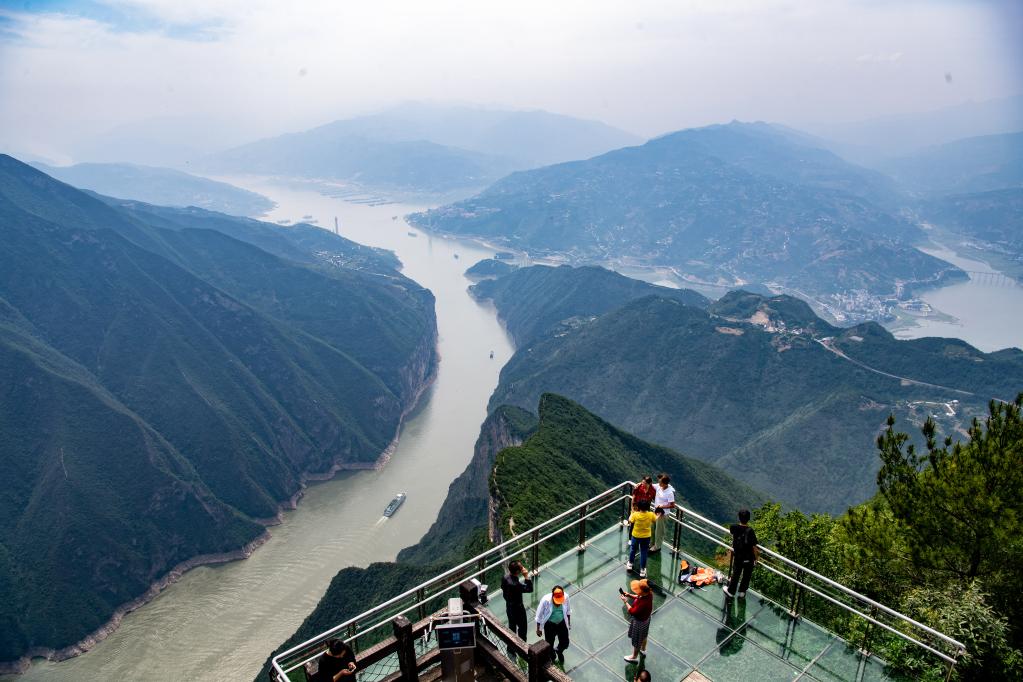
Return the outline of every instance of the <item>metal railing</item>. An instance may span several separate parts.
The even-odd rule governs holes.
[[[485,575],[488,571],[501,567],[509,550],[515,554],[530,551],[533,566],[539,565],[539,550],[542,545],[572,528],[581,525],[585,528],[586,521],[629,499],[632,482],[623,482],[520,534],[336,626],[271,658],[271,675],[281,682],[288,680],[288,674],[321,654],[327,639],[338,638],[351,641],[389,626],[393,617],[423,610],[425,604],[445,595],[456,596],[455,591],[464,580]],[[524,538],[528,543],[523,545]]]
[[[790,583],[792,587],[789,597],[789,615],[796,619],[806,611],[805,601],[807,593],[867,624],[861,641],[857,643],[861,652],[870,655],[872,628],[878,628],[933,655],[948,665],[948,677],[951,677],[952,669],[965,652],[964,644],[887,606],[849,588],[766,547],[761,546],[758,567]],[[717,548],[731,550],[729,529],[689,509],[680,506],[669,516],[676,528],[671,549],[677,552],[683,552],[680,542],[681,531],[689,532]]]
[[[471,578],[484,578],[489,571],[502,568],[507,555],[530,552],[531,566],[539,567],[540,547],[574,527],[578,528],[578,551],[586,551],[587,521],[618,506],[618,521],[623,524],[628,514],[633,483],[626,481],[603,492],[390,599],[336,626],[274,656],[271,660],[271,677],[279,682],[287,682],[289,674],[321,654],[326,641],[332,638],[345,639],[358,653],[360,640],[384,633],[396,617],[414,613],[419,621],[425,617],[429,604],[445,596],[456,596],[460,584]],[[870,630],[876,627],[935,656],[948,665],[949,676],[966,649],[963,644],[943,634],[763,546],[759,567],[792,584],[789,613],[794,618],[799,618],[807,593],[867,623],[867,630],[859,648],[866,655],[870,653]],[[682,546],[682,532],[690,533],[706,547],[732,548],[724,539],[730,534],[727,528],[689,509],[678,507],[668,517],[675,525],[671,542],[664,545],[677,555],[689,553]]]

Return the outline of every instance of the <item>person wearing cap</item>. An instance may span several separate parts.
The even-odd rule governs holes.
[[[631,593],[622,592],[619,597],[628,607],[628,611],[630,616],[629,635],[633,648],[632,656],[626,655],[623,660],[630,663],[638,663],[640,655],[646,656],[646,645],[653,605],[653,592],[648,580],[632,580],[630,584]]]
[[[569,632],[571,628],[571,620],[570,603],[568,595],[562,586],[556,585],[549,594],[545,594],[541,599],[537,607],[535,620],[537,629],[537,636],[542,636],[553,648],[556,638],[558,642],[555,650],[559,663],[564,664],[564,652],[569,646]]]

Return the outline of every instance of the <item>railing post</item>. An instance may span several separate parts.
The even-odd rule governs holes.
[[[552,646],[545,640],[541,640],[530,645],[527,652],[528,670],[528,678],[529,682],[541,682],[544,678],[542,670],[552,656]]]
[[[793,585],[793,590],[790,605],[789,614],[791,618],[799,618],[800,614],[804,590],[802,586],[804,580],[805,574],[802,569],[797,569],[795,579],[796,581]]]
[[[539,568],[539,544],[540,534],[539,530],[533,530],[530,536],[533,546],[531,549],[531,558],[532,570],[535,571]]]
[[[963,652],[959,649],[957,649],[953,656],[954,661],[948,663],[948,672],[945,679],[946,682],[950,682],[952,678],[955,666],[960,656]]]
[[[627,524],[627,520],[631,514],[631,498],[633,487],[633,483],[626,483],[623,488],[625,494],[629,496],[628,498],[622,500],[622,508],[620,518],[620,523],[623,527]]]
[[[579,513],[578,544],[577,549],[583,552],[586,548],[587,533],[586,532],[587,518],[586,518],[588,506],[584,504]]]
[[[393,631],[397,644],[396,652],[403,682],[417,682],[419,679],[416,662],[417,660],[411,622],[405,616],[397,616],[392,622]]]
[[[419,588],[416,592],[416,601],[418,605],[417,610],[418,620],[423,620],[426,616],[426,608],[425,601],[426,595],[425,588]]]
[[[681,552],[682,512],[677,507],[672,510],[672,517],[674,521],[673,537],[672,541],[673,550],[676,560]]]
[[[863,642],[861,646],[860,651],[865,658],[870,656],[870,650],[871,637],[874,628],[873,624],[868,622],[866,629],[864,633]],[[872,618],[876,619],[878,611],[876,607],[871,607],[870,614]]]
[[[346,629],[346,641],[352,649],[354,653],[358,653],[359,648],[358,646],[357,627],[358,627],[357,623],[351,623]]]

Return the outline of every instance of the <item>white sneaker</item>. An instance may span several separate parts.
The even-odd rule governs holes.
[[[640,574],[639,574],[641,579],[647,577],[647,572],[646,568],[644,568],[640,570]]]
[[[623,657],[624,661],[625,661],[629,663],[636,663],[640,660],[639,659],[627,655]]]
[[[738,592],[736,596],[739,598],[745,598],[746,596],[746,592]]]
[[[633,565],[632,562],[627,562],[626,564],[626,568],[629,572],[630,571],[633,569]]]

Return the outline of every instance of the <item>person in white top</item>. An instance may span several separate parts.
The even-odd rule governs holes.
[[[537,636],[543,636],[552,647],[557,638],[558,644],[555,650],[559,663],[564,664],[564,650],[569,647],[569,631],[571,627],[571,616],[569,596],[562,586],[556,585],[549,594],[544,595],[537,606],[535,619],[537,632]]]
[[[675,506],[675,490],[670,483],[670,478],[667,474],[663,473],[658,476],[658,484],[655,488],[655,495],[653,509],[657,517],[654,529],[654,535],[649,552],[655,553],[660,551],[668,524],[667,515]]]

